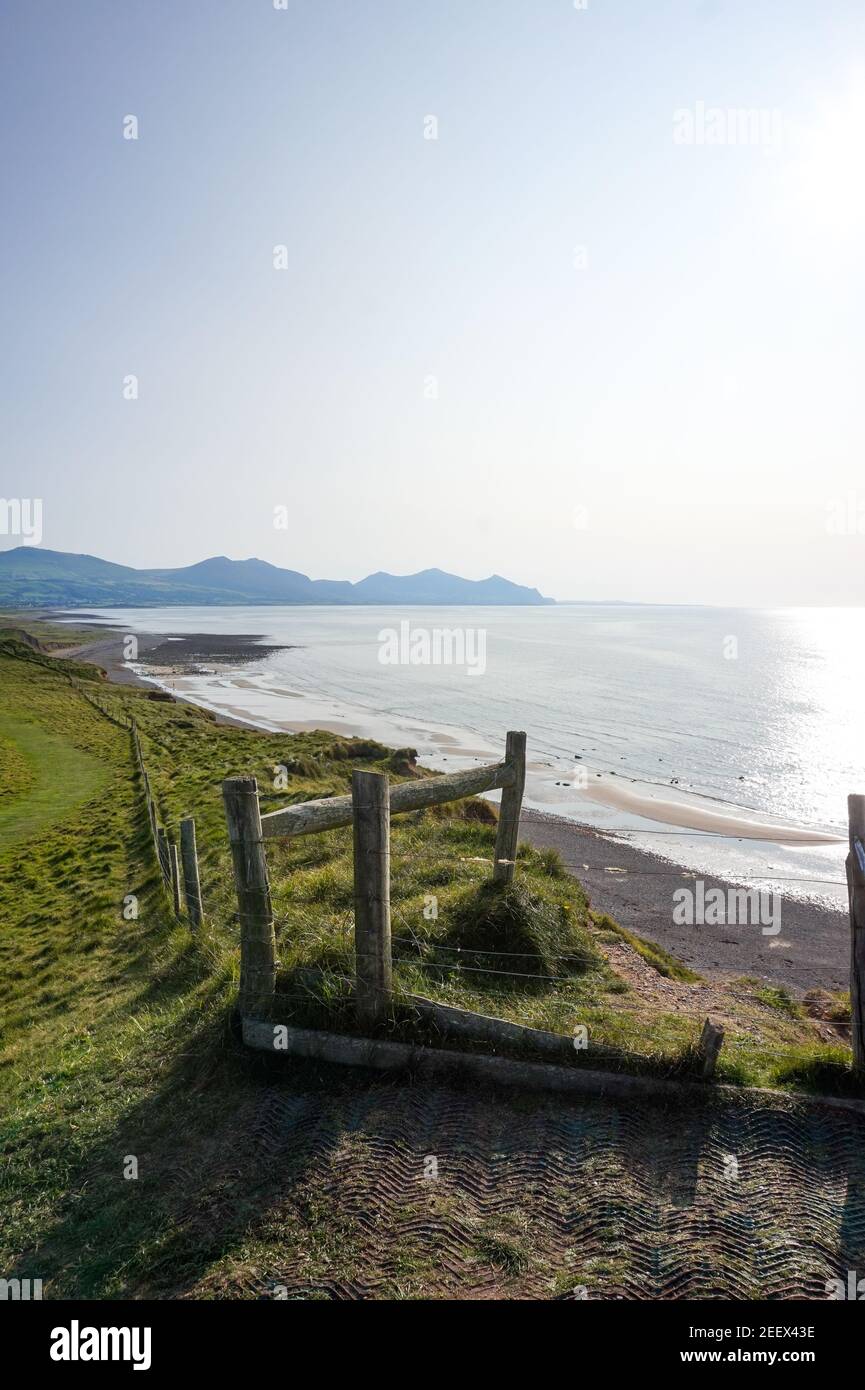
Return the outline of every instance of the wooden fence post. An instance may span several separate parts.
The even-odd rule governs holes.
[[[168,883],[170,880],[170,858],[166,830],[162,827],[158,825],[156,834],[157,838],[157,851],[160,867],[164,882]]]
[[[198,860],[194,818],[188,817],[181,820],[180,831],[181,854],[185,897],[188,915],[193,928],[199,928],[203,918]]]
[[[724,1027],[715,1020],[706,1017],[698,1046],[698,1053],[702,1061],[702,1074],[704,1078],[708,1079],[714,1076],[718,1056],[724,1041],[725,1033]]]
[[[390,810],[388,776],[384,773],[353,770],[352,781],[356,977],[355,992],[357,1021],[367,1026],[375,1025],[387,1015],[391,1000],[392,976],[390,911]]]
[[[505,761],[514,768],[514,783],[502,791],[496,840],[493,879],[496,883],[509,884],[513,881],[519,830],[519,823],[525,779],[526,732],[509,731],[507,735]]]
[[[151,835],[155,851],[161,867],[160,852],[160,845],[158,833],[158,824],[156,814],[155,806],[151,798],[147,803],[147,808]]]
[[[174,912],[177,917],[182,916],[182,908],[180,874],[177,845],[172,841],[169,845],[169,856],[170,882]]]
[[[851,1036],[854,1069],[858,1071],[865,1069],[865,795],[849,795],[848,800],[849,847],[846,865],[851,935],[850,976]]]
[[[276,970],[274,926],[256,778],[252,777],[229,778],[223,782],[223,796],[232,854],[239,911],[241,942],[241,968],[239,994],[239,1007],[242,1016],[254,1016],[268,1010],[274,994]]]

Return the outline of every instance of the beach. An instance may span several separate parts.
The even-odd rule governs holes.
[[[800,994],[815,988],[844,989],[849,971],[849,925],[846,910],[826,900],[826,886],[786,872],[790,864],[774,864],[786,846],[837,845],[837,837],[743,815],[683,793],[671,798],[664,788],[641,784],[637,790],[608,775],[580,789],[584,807],[600,809],[613,823],[628,811],[656,821],[657,852],[635,843],[626,829],[606,834],[604,828],[575,820],[576,789],[552,774],[548,762],[536,759],[530,766],[533,795],[526,795],[520,835],[534,846],[554,848],[590,894],[593,907],[631,931],[666,948],[691,969],[712,980],[751,976]],[[282,701],[295,703],[305,718],[255,718],[256,682],[245,677],[245,668],[287,648],[262,642],[255,634],[214,632],[137,633],[137,661],[125,660],[124,634],[94,623],[97,641],[64,652],[101,665],[112,681],[159,687],[181,700],[207,707],[219,721],[291,732],[315,727],[350,736],[375,738],[392,746],[405,746],[414,736],[425,747],[420,762],[442,772],[498,758],[502,750],[481,740],[468,740],[457,731],[348,707],[338,699],[281,689]],[[759,924],[684,925],[674,921],[674,892],[694,884],[697,873],[706,887],[771,892],[780,930],[765,933]],[[749,852],[766,844],[764,876],[711,874],[699,868],[708,837],[719,835],[749,843]],[[840,881],[831,885],[836,898],[845,891]],[[566,797],[569,816],[556,812]],[[662,825],[679,827],[675,832],[661,830]]]
[[[675,867],[666,859],[560,818],[529,810],[521,818],[521,836],[535,846],[553,848],[588,891],[593,908],[608,915],[625,928],[664,947],[688,967],[710,980],[752,977],[788,988],[796,997],[814,988],[845,990],[849,983],[850,926],[847,914],[816,902],[782,893],[773,898],[781,928],[776,935],[764,934],[760,924],[685,925],[674,922],[673,893],[694,885],[694,871]],[[740,885],[714,875],[701,875],[706,894],[714,887],[726,894]],[[751,891],[766,886],[749,882]]]

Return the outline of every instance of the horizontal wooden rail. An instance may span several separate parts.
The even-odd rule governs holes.
[[[452,801],[491,790],[513,786],[516,778],[515,767],[507,761],[456,772],[439,777],[399,783],[390,788],[390,814],[394,815]],[[264,839],[306,835],[346,825],[352,823],[352,799],[350,795],[309,801],[261,816],[261,826]]]
[[[266,840],[305,835],[354,824],[355,935],[356,955],[355,996],[358,1020],[369,1027],[381,1022],[391,1008],[390,860],[390,817],[498,789],[503,790],[492,865],[494,880],[506,887],[513,878],[525,775],[526,733],[509,731],[504,761],[390,786],[386,773],[355,769],[352,774],[352,795],[306,801],[262,816],[256,778],[228,778],[222,786],[233,859],[241,941],[240,1014],[244,1019],[268,1017],[273,1006],[277,968],[274,924],[265,850]]]

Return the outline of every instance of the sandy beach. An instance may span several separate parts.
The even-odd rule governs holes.
[[[798,884],[795,897],[776,889],[781,925],[778,933],[764,935],[759,925],[685,926],[674,922],[673,892],[694,882],[695,871],[590,826],[555,814],[555,791],[551,788],[552,810],[526,805],[521,822],[521,833],[532,845],[556,848],[566,866],[588,890],[593,906],[629,929],[665,947],[690,968],[712,980],[750,976],[789,988],[797,996],[813,988],[839,989],[846,987],[849,964],[849,925],[846,913],[807,896]],[[228,688],[224,703],[209,706],[220,722],[273,728],[270,720],[257,721],[243,705],[233,703],[229,692],[252,685],[236,669],[281,648],[266,647],[251,634],[181,634],[166,640],[164,635],[138,633],[138,661],[124,661],[123,634],[94,623],[95,642],[63,650],[63,655],[79,657],[100,665],[112,681],[148,686],[154,683],[193,703],[206,703],[185,688],[200,676],[218,674]],[[682,796],[672,799],[662,787],[632,789],[607,777],[583,790],[590,801],[699,832],[765,840],[769,834],[776,845],[834,843],[835,837],[770,823]],[[338,734],[379,738],[386,729],[358,723],[358,715],[321,695],[316,707],[317,718],[278,721],[289,732],[322,727]],[[500,756],[492,747],[470,746],[452,732],[436,730],[436,755],[424,761],[442,771]],[[770,884],[700,873],[706,887],[768,889]],[[301,698],[288,688],[279,691],[284,698]]]
[[[786,987],[797,996],[816,987],[833,990],[847,988],[849,981],[850,926],[846,913],[784,894],[776,898],[781,928],[777,935],[764,935],[758,925],[677,926],[673,912],[675,890],[694,885],[695,873],[671,865],[668,860],[560,818],[528,809],[521,818],[521,835],[535,846],[554,848],[587,890],[594,908],[613,917],[620,925],[665,947],[687,966],[709,979],[752,977]],[[706,891],[715,886],[725,893],[732,885],[728,879],[700,873]],[[750,883],[752,889],[768,885]]]

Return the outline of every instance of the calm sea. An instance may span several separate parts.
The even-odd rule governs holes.
[[[507,728],[527,730],[531,768],[527,799],[533,805],[619,833],[691,867],[736,873],[776,870],[786,880],[802,876],[801,895],[847,901],[841,885],[812,885],[806,878],[843,878],[844,846],[789,845],[677,831],[674,815],[637,814],[590,798],[620,788],[756,821],[817,828],[845,837],[847,792],[865,790],[865,740],[862,733],[865,615],[861,609],[760,610],[576,605],[537,608],[420,608],[261,607],[98,610],[100,617],[130,633],[252,633],[292,649],[234,669],[175,681],[177,688],[206,706],[240,713],[269,727],[310,722],[417,746],[425,763],[448,769],[500,751]],[[457,632],[435,649],[435,632]],[[446,656],[466,658],[461,665],[445,664]]]

